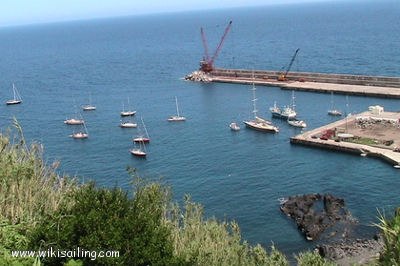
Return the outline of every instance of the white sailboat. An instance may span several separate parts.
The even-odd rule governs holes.
[[[83,125],[85,122],[82,117],[83,116],[79,115],[81,117],[78,117],[78,113],[77,112],[74,118],[71,118],[64,120],[64,124],[71,125]]]
[[[121,119],[121,122],[119,126],[122,128],[135,128],[137,127],[137,123],[135,123],[131,121],[122,121]]]
[[[22,103],[22,98],[19,93],[17,89],[14,84],[14,83],[12,84],[13,88],[13,99],[6,101],[6,104],[9,105],[13,105]]]
[[[138,157],[142,157],[143,158],[147,156],[147,154],[145,146],[143,141],[141,141],[140,143],[139,141],[139,145],[137,148],[136,146],[132,149],[130,151],[131,154]]]
[[[123,102],[123,109],[120,114],[120,115],[124,117],[125,116],[132,116],[136,114],[136,111],[134,111],[130,110],[129,96],[128,99],[128,109],[129,110],[125,111],[124,104]]]
[[[71,134],[70,136],[75,139],[84,139],[88,138],[89,134],[88,133],[87,127],[86,127],[85,123],[82,124],[82,128],[81,130],[77,132],[73,132],[72,136]]]
[[[333,92],[331,92],[331,108],[332,109],[328,110],[328,115],[337,116],[342,116],[342,112],[339,110],[334,108],[333,96]]]
[[[180,116],[178,104],[177,97],[175,96],[176,107],[177,115],[170,116],[167,120],[171,122],[175,122],[184,121],[187,119],[183,116]]]
[[[92,105],[92,101],[91,94],[89,94],[89,104],[82,106],[83,111],[91,111],[96,110],[96,106]]]
[[[253,95],[253,109],[254,119],[246,121],[243,121],[246,126],[251,129],[267,132],[271,132],[276,133],[280,130],[269,121],[257,116],[256,102],[257,100],[255,94],[256,89],[254,83],[253,84],[253,89],[252,87]]]
[[[145,135],[141,134],[135,138],[133,138],[133,142],[140,143],[140,142],[145,143],[149,143],[150,141],[150,139],[145,125],[142,117],[141,116],[141,120],[145,133]]]

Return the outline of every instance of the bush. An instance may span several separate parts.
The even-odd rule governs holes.
[[[331,266],[338,265],[334,263],[330,261],[329,261],[322,257],[317,253],[308,251],[309,252],[300,253],[299,255],[295,256],[296,260],[297,260],[298,266]]]
[[[80,258],[85,265],[172,265],[178,262],[173,256],[173,249],[170,239],[170,230],[162,224],[161,220],[164,215],[166,200],[165,190],[160,184],[152,184],[138,187],[132,200],[125,192],[118,188],[110,189],[96,188],[93,182],[82,187],[72,195],[73,206],[65,205],[53,215],[47,216],[36,229],[33,235],[34,249],[38,249],[42,246],[45,250],[51,247],[60,250],[71,250],[80,248],[90,251],[105,251],[110,250],[119,251],[119,258],[98,258],[94,260],[87,258]],[[66,258],[46,258],[43,262],[58,265],[65,262]]]
[[[400,265],[400,208],[397,208],[395,215],[392,219],[387,219],[382,215],[380,213],[380,224],[376,226],[378,226],[382,231],[383,238],[384,242],[384,248],[381,254],[379,259],[379,263],[383,265]]]
[[[170,218],[166,222],[171,227],[174,246],[174,251],[177,257],[181,257],[188,263],[195,265],[242,265],[246,266],[257,265],[289,265],[284,255],[278,251],[273,247],[270,255],[259,245],[252,247],[246,241],[242,241],[239,226],[234,222],[219,222],[214,219],[205,220],[203,216],[203,209],[201,205],[191,202],[190,198],[186,196],[183,211],[176,205],[170,214]]]

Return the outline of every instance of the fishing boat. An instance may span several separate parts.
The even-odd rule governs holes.
[[[251,129],[257,130],[259,131],[276,133],[280,130],[269,121],[257,116],[256,102],[257,100],[255,94],[256,89],[254,83],[253,84],[253,89],[252,87],[253,95],[253,109],[254,119],[246,121],[243,121],[246,126],[247,127]]]
[[[71,135],[70,136],[75,139],[84,139],[88,138],[89,134],[88,135],[88,131],[85,124],[83,122],[81,131],[75,132]]]
[[[235,122],[231,122],[229,126],[232,131],[239,131],[240,130],[240,126]]]
[[[149,143],[150,141],[150,140],[146,127],[144,123],[143,118],[141,118],[142,125],[145,133],[145,135],[142,134],[138,136],[135,138],[133,138],[133,142],[140,143],[140,142],[145,143]]]
[[[334,108],[333,96],[333,92],[331,92],[331,107],[328,111],[328,115],[335,116],[342,116],[342,112],[339,110]]]
[[[289,125],[296,127],[303,128],[307,127],[307,125],[305,121],[296,119],[288,119],[287,122]]]
[[[22,102],[22,98],[19,93],[17,89],[14,84],[14,83],[12,84],[13,90],[13,99],[6,101],[6,104],[9,105],[21,104]]]
[[[167,120],[171,122],[175,122],[184,121],[187,119],[183,116],[180,116],[178,104],[177,97],[175,96],[176,109],[177,115],[170,116]]]
[[[123,105],[123,109],[120,114],[122,117],[131,116],[135,115],[136,113],[136,111],[129,110],[130,109],[129,98],[128,96],[128,108],[127,112],[124,107],[124,102]]]
[[[295,110],[295,102],[294,91],[292,91],[292,100],[290,106],[278,107],[275,100],[274,105],[274,106],[269,108],[270,112],[271,112],[273,117],[277,118],[286,119],[291,119],[295,118],[297,114]]]
[[[91,97],[91,93],[89,96],[89,104],[82,106],[83,111],[91,111],[96,110],[96,106],[92,105]]]

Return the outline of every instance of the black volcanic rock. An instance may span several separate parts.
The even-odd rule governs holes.
[[[306,195],[292,196],[290,197],[282,203],[280,207],[281,211],[290,217],[296,222],[297,226],[304,234],[307,240],[313,240],[317,239],[329,228],[334,228],[334,230],[330,230],[329,236],[333,236],[340,234],[343,238],[346,237],[346,232],[348,232],[347,225],[354,225],[355,221],[351,216],[349,212],[345,207],[344,200],[329,194],[304,194]]]

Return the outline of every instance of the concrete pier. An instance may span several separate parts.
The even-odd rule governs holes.
[[[264,86],[275,86],[283,89],[309,91],[325,93],[333,92],[339,94],[358,95],[389,98],[400,98],[400,77],[394,77],[370,76],[357,75],[335,74],[300,72],[290,72],[287,76],[287,81],[278,81],[279,72],[275,71],[271,71],[230,69],[223,69],[217,68],[212,71],[209,76],[211,82],[219,82],[232,83],[249,84],[253,83]]]
[[[400,147],[400,137],[397,136],[400,131],[399,125],[400,113],[387,112],[377,115],[368,111],[363,113],[351,116],[327,125],[305,132],[302,134],[292,137],[289,141],[293,144],[299,144],[314,147],[358,154],[364,156],[381,158],[396,167],[400,167],[400,152],[395,151]],[[326,131],[337,132],[338,129],[343,129],[348,127],[347,133],[355,137],[366,136],[371,135],[369,136],[379,135],[379,140],[386,140],[390,139],[392,143],[389,145],[370,145],[354,143],[338,138],[337,136],[330,138],[323,137]],[[361,119],[371,119],[375,121],[379,121],[377,125],[371,125],[370,130],[360,127],[356,121]],[[388,126],[389,121],[392,125]]]

